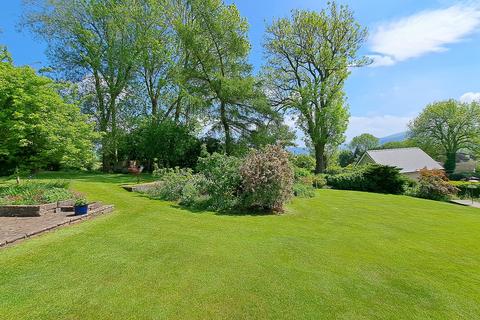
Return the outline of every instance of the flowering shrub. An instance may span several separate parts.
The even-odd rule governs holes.
[[[293,195],[292,189],[294,178],[294,174],[288,159],[288,153],[279,146],[268,146],[264,149],[251,151],[240,168],[240,172],[242,180],[244,206],[250,208],[258,208],[264,210],[271,210],[277,212],[282,212],[284,203]]]
[[[235,209],[258,209],[266,211],[282,212],[284,203],[293,195],[294,174],[286,152],[280,146],[269,146],[262,150],[252,152],[244,159],[234,157],[216,153],[210,154],[205,154],[198,160],[197,173],[193,174],[191,169],[156,169],[153,176],[160,178],[155,188],[145,191],[150,197],[165,200],[176,201],[185,206],[221,211]],[[310,181],[308,193],[313,193],[312,181]],[[305,188],[299,188],[299,193],[304,194]],[[321,184],[323,179],[319,178],[317,182]]]

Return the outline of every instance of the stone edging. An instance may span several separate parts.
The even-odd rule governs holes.
[[[64,226],[80,222],[84,220],[90,219],[103,214],[111,212],[115,209],[113,205],[105,205],[90,211],[87,215],[73,216],[69,220],[49,227],[20,236],[12,240],[9,240],[0,244],[0,248],[4,248],[13,244],[29,238],[58,228]]]

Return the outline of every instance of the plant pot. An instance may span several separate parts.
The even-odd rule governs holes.
[[[88,213],[88,204],[84,204],[86,205],[79,205],[74,206],[74,209],[75,215],[83,215]]]

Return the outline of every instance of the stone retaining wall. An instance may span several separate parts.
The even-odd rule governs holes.
[[[0,206],[0,217],[36,217],[44,215],[49,213],[53,213],[60,212],[62,208],[73,207],[73,200],[67,200],[65,201],[61,201],[54,203],[38,205],[4,205]]]

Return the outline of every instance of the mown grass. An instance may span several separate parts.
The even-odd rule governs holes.
[[[476,319],[480,314],[480,210],[407,197],[320,189],[313,199],[295,199],[284,215],[223,215],[210,212],[190,212],[171,203],[154,200],[124,191],[119,185],[127,180],[125,176],[108,175],[88,176],[76,175],[71,187],[88,194],[93,199],[115,204],[117,209],[115,213],[37,237],[0,251],[0,319],[428,319]],[[42,177],[58,178],[57,174]]]

